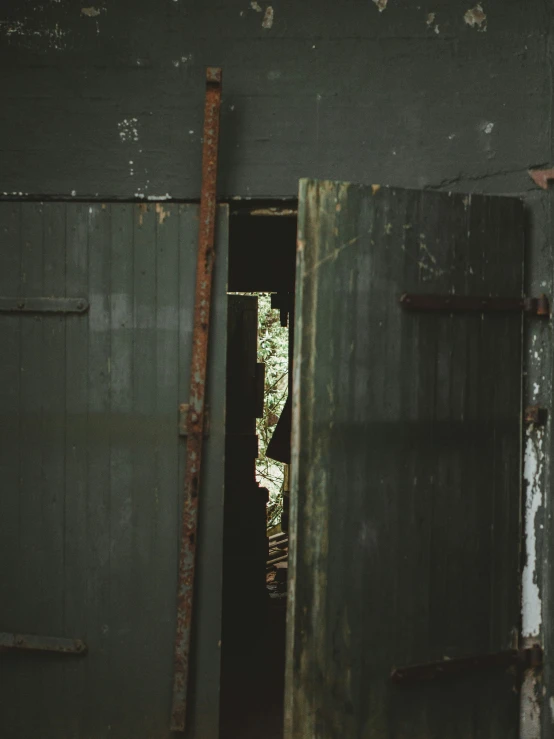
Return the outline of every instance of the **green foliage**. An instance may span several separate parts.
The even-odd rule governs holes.
[[[282,493],[284,474],[284,465],[266,457],[266,450],[286,400],[288,388],[288,329],[280,325],[279,311],[271,309],[271,295],[260,293],[258,297],[258,361],[265,363],[264,416],[256,421],[259,440],[259,455],[256,465],[258,482],[269,490],[268,527],[274,526],[279,520],[282,511],[283,499]]]

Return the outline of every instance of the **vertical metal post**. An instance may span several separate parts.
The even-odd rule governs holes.
[[[190,397],[184,493],[177,602],[177,612],[172,710],[170,727],[172,731],[184,731],[186,718],[194,586],[196,559],[198,504],[205,418],[205,398],[212,281],[215,251],[216,188],[222,73],[221,68],[208,68],[203,137],[202,185],[200,207],[199,231],[190,387]]]

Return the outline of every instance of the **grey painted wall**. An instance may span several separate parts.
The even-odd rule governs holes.
[[[552,292],[552,194],[538,190],[526,174],[529,166],[552,162],[552,5],[541,0],[485,0],[477,7],[472,0],[259,0],[156,0],[5,0],[0,11],[0,57],[2,104],[0,111],[0,193],[104,200],[155,197],[195,199],[199,194],[203,83],[203,68],[210,64],[224,67],[224,97],[220,177],[220,196],[293,197],[301,175],[407,186],[523,195],[529,207],[528,292]],[[533,639],[544,633],[547,649],[552,639],[551,511],[550,484],[551,435],[533,430],[527,442],[528,524],[524,631]],[[526,382],[528,400],[550,406],[552,363],[550,327],[531,325],[528,334]],[[542,713],[537,711],[536,685],[527,684],[523,731],[534,737],[542,720],[545,738],[554,736],[553,686],[548,670]]]

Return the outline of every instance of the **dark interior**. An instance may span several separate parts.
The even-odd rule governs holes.
[[[282,518],[283,532],[268,538],[266,527],[266,506],[269,492],[256,481],[255,461],[258,451],[256,418],[262,415],[264,398],[263,369],[257,362],[258,298],[254,295],[230,294],[229,299],[228,335],[224,533],[221,711],[221,739],[278,738],[283,732],[287,557],[287,513]],[[247,206],[237,205],[232,212],[230,222],[229,293],[272,292],[274,304],[289,328],[289,383],[291,376],[292,325],[295,266],[296,222],[295,203],[286,206],[249,202]],[[268,586],[268,568],[274,570]],[[275,569],[275,559],[282,563]]]

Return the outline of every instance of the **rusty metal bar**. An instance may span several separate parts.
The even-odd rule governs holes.
[[[173,698],[170,727],[172,731],[185,731],[187,702],[197,538],[198,505],[205,419],[205,397],[212,282],[215,251],[216,187],[222,81],[222,69],[213,67],[207,69],[203,140],[202,179],[199,222],[199,230],[190,386],[188,433],[178,582],[176,636],[174,658]]]
[[[414,682],[428,681],[456,676],[470,672],[481,671],[491,669],[507,669],[514,666],[520,670],[533,669],[542,666],[543,656],[542,649],[538,644],[530,648],[517,650],[518,649],[507,650],[495,653],[459,658],[447,659],[430,663],[398,668],[394,669],[391,674],[391,680],[396,683],[403,684]]]
[[[524,312],[538,316],[548,317],[550,313],[549,302],[546,296],[542,295],[538,298],[486,297],[455,295],[415,294],[404,293],[400,298],[400,304],[407,311],[445,312],[449,313],[460,312],[468,312],[487,313]]]
[[[79,639],[72,639],[34,635],[29,635],[10,633],[0,633],[0,651],[8,651],[47,652],[66,655],[82,655],[86,653],[87,647],[85,643]]]

